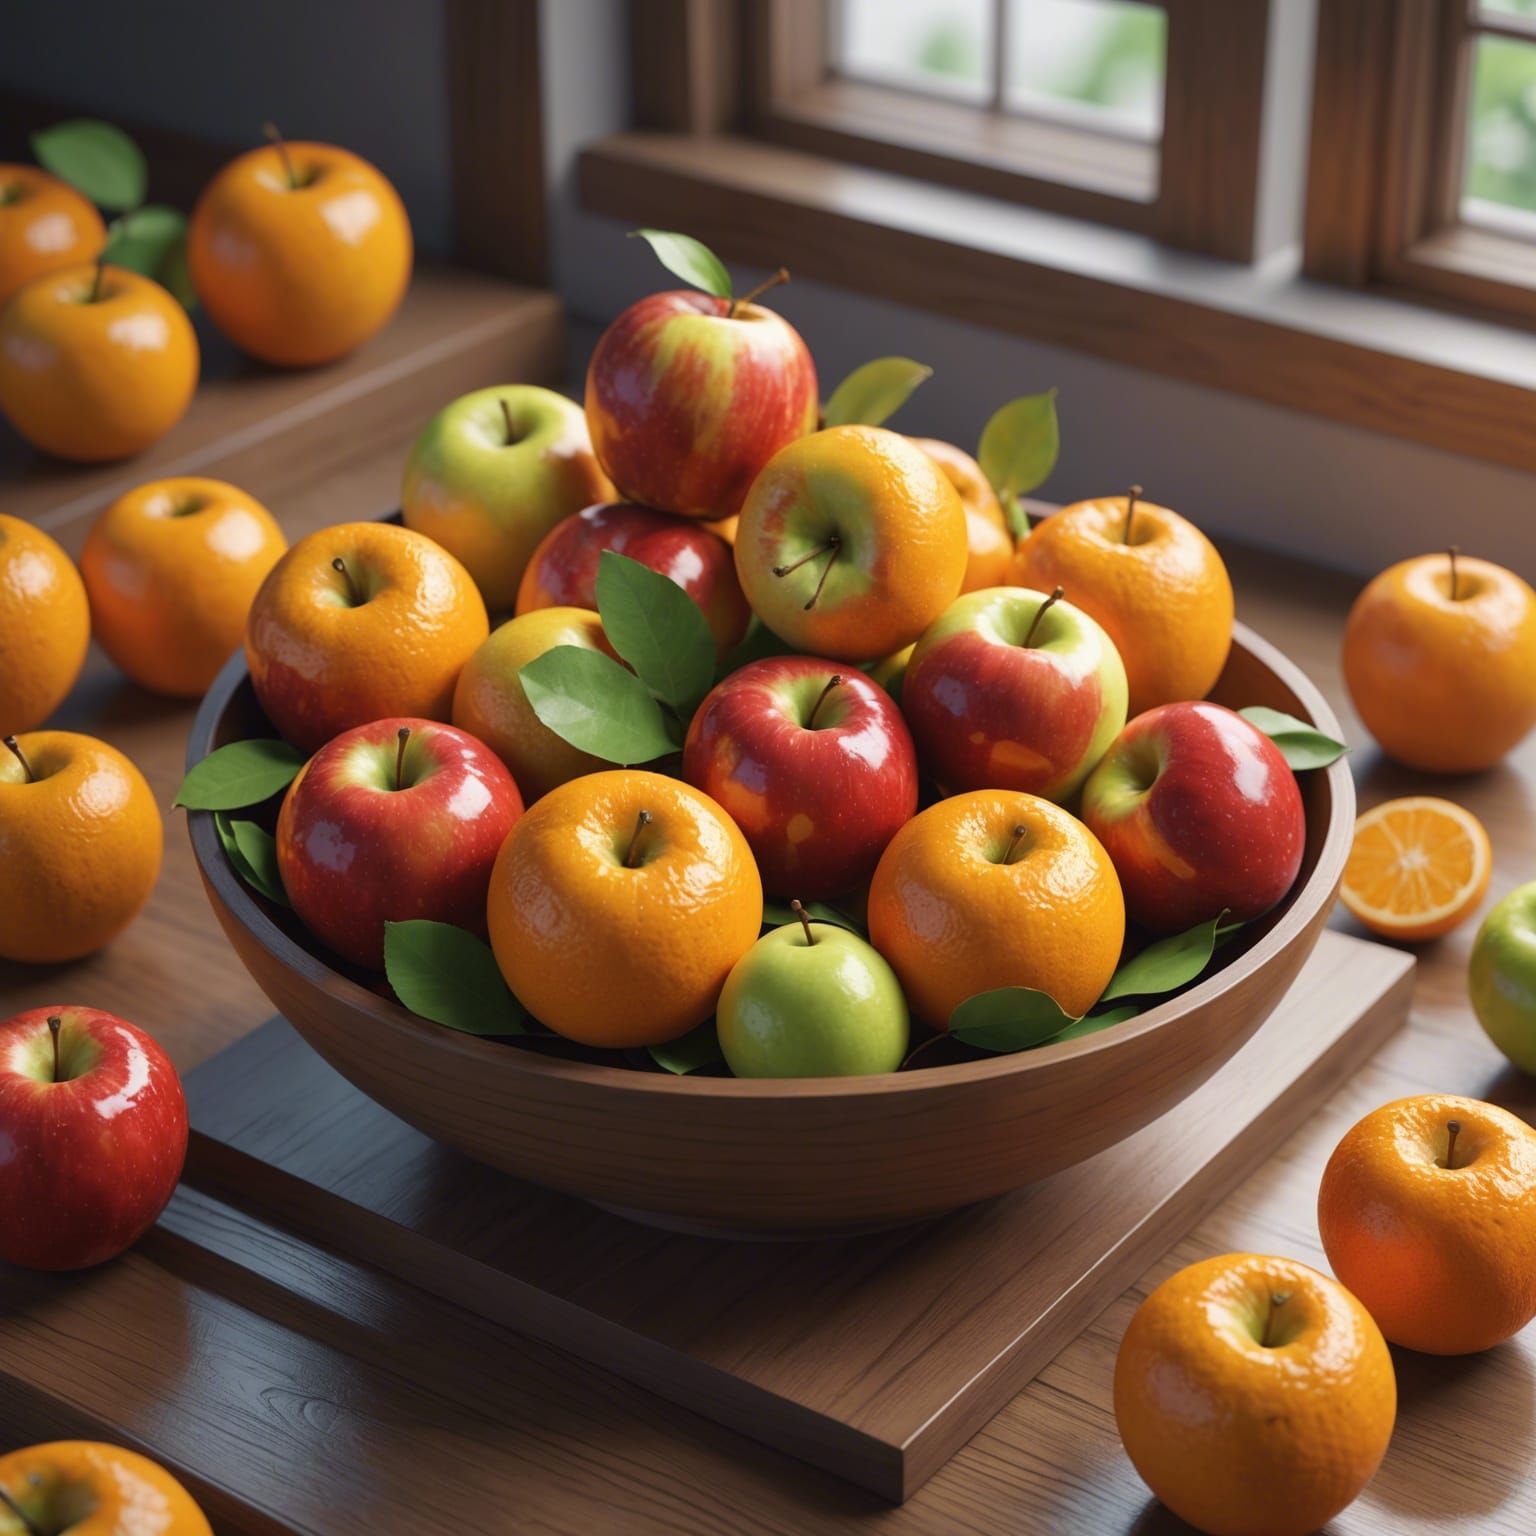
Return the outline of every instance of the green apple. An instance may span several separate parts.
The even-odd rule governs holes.
[[[406,526],[427,535],[457,557],[473,576],[491,613],[512,610],[522,574],[539,542],[557,523],[590,505],[615,499],[617,493],[594,457],[583,408],[558,393],[533,385],[508,385],[471,392],[443,408],[420,433],[407,462],[402,489],[402,510]]]
[[[1536,880],[1514,889],[1491,910],[1477,934],[1469,965],[1469,992],[1475,1013],[1492,1042],[1523,1072],[1536,1076]]]
[[[892,968],[868,942],[841,927],[808,921],[800,912],[800,924],[783,925],[765,935],[737,962],[726,980],[717,1008],[717,1031],[722,1051],[735,1076],[746,1078],[851,1076],[896,1071],[907,1053],[910,1020],[905,999]]]

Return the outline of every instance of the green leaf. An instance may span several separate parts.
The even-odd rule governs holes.
[[[632,237],[639,237],[647,241],[664,267],[685,282],[717,297],[728,300],[734,296],[730,274],[717,256],[698,240],[680,233],[643,228],[629,232]]]
[[[1052,1044],[1084,1037],[1136,1016],[1142,1011],[1140,1005],[1131,1004],[1087,1016],[1071,1024],[1048,1042]]]
[[[115,212],[130,210],[143,202],[147,186],[147,166],[142,152],[128,135],[108,122],[82,119],[62,123],[31,135],[31,148],[39,163],[102,208]]]
[[[1013,1052],[1031,1048],[1053,1039],[1080,1021],[1064,1012],[1056,1001],[1044,992],[1024,987],[1004,987],[974,995],[957,1006],[950,1016],[948,1033],[968,1045],[993,1052]]]
[[[1154,942],[1118,967],[1100,999],[1100,1004],[1128,996],[1152,996],[1171,992],[1191,982],[1203,972],[1211,960],[1218,938],[1241,925],[1225,923],[1227,913],[1223,913],[1184,932]]]
[[[853,919],[826,903],[813,901],[801,903],[809,920],[836,926],[863,937],[865,932]],[[773,928],[798,923],[799,919],[787,904],[764,902],[763,928]]]
[[[103,253],[103,260],[160,281],[178,246],[184,242],[187,225],[186,217],[178,210],[162,205],[148,205],[114,220],[108,230],[108,241]]]
[[[673,580],[622,554],[607,549],[601,553],[596,581],[596,599],[605,635],[615,650],[653,692],[686,718],[711,686],[715,670],[715,647],[708,623],[698,605]]]
[[[678,1039],[648,1048],[649,1055],[656,1064],[677,1075],[683,1075],[725,1061],[719,1044],[715,1020],[711,1018]]]
[[[1010,525],[1023,516],[1015,501],[1044,483],[1056,464],[1060,448],[1059,427],[1055,403],[1057,391],[1053,388],[1041,394],[1020,397],[999,408],[988,421],[982,433],[977,454],[979,464],[1010,517]],[[1014,527],[1015,538],[1024,530]]]
[[[1263,706],[1250,706],[1237,712],[1273,741],[1293,771],[1301,771],[1328,766],[1349,751],[1347,746],[1296,717]]]
[[[519,674],[526,697],[540,720],[562,739],[594,756],[622,765],[649,762],[674,750],[679,744],[655,698],[640,678],[600,651],[570,645],[556,647],[523,666]]]
[[[215,812],[214,817],[215,827],[230,863],[242,880],[267,899],[282,906],[291,906],[283,887],[277,861],[275,840],[256,823],[245,820],[231,822],[223,812]]]
[[[157,279],[187,311],[194,311],[197,306],[197,296],[191,280],[187,252],[187,239],[184,233],[167,252],[156,275]]]
[[[932,375],[932,368],[907,358],[893,356],[873,360],[854,370],[834,390],[823,411],[823,420],[826,427],[848,424],[881,425],[906,402],[917,387]]]
[[[1032,525],[1028,514],[1025,510],[1019,497],[1011,496],[1001,500],[1005,522],[1015,545],[1030,532]]]
[[[304,756],[283,740],[253,739],[235,742],[219,748],[188,771],[172,804],[189,809],[232,810],[260,804],[287,786],[305,762]]]
[[[386,922],[384,941],[386,977],[401,1003],[410,1011],[429,1020],[468,1033],[480,1035],[518,1035],[526,1033],[527,1014],[506,985],[489,945],[468,931],[447,923],[425,920]]]

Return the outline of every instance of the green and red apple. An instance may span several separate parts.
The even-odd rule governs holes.
[[[1495,905],[1484,921],[1475,940],[1469,965],[1469,993],[1477,1018],[1493,1043],[1519,1070],[1536,1077],[1536,880],[1516,888]]]

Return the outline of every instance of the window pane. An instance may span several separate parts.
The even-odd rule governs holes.
[[[1166,15],[1160,7],[1123,0],[1008,0],[1006,105],[1013,110],[1055,116],[1148,140],[1161,135],[1166,59]]]
[[[1473,219],[1536,213],[1536,45],[1499,37],[1483,36],[1476,39],[1462,207],[1463,215]]]
[[[966,100],[989,101],[993,66],[990,0],[838,0],[834,21],[834,56],[837,69],[846,75]]]
[[[1509,17],[1536,19],[1536,0],[1481,0],[1478,9],[1482,13],[1494,19]]]

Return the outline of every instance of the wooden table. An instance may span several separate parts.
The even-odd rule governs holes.
[[[1338,1135],[1360,1114],[1393,1097],[1435,1089],[1474,1094],[1536,1113],[1536,1085],[1506,1069],[1471,1017],[1463,981],[1473,926],[1423,950],[1410,1025],[1266,1165],[1112,1307],[900,1510],[567,1358],[442,1305],[431,1337],[399,1324],[402,1288],[342,1262],[314,1262],[307,1295],[294,1299],[263,1278],[272,1236],[195,1195],[179,1197],[164,1227],[118,1263],[81,1279],[0,1277],[0,1448],[57,1434],[97,1432],[128,1401],[153,1428],[144,1447],[177,1464],[218,1457],[269,1512],[239,1527],[277,1532],[289,1519],[323,1531],[510,1529],[589,1536],[606,1532],[1158,1533],[1185,1529],[1150,1499],[1119,1447],[1110,1410],[1110,1375],[1117,1342],[1138,1299],[1177,1266],[1219,1251],[1254,1248],[1323,1263],[1313,1215],[1317,1176]],[[1536,1330],[1480,1358],[1441,1361],[1397,1353],[1401,1406],[1393,1447],[1374,1484],[1331,1533],[1526,1533],[1536,1527],[1536,1484],[1526,1480],[1536,1441]],[[164,874],[149,909],[109,951],[71,967],[0,967],[0,1015],[55,1001],[84,1001],[121,1012],[154,1030],[184,1071],[261,1022],[271,1010],[228,951],[200,892],[183,829],[172,812]],[[346,432],[311,434],[318,451],[300,460],[246,455],[247,475],[293,537],[327,523],[387,509],[412,431],[443,398],[521,367],[551,373],[559,346],[544,315],[536,344],[512,338],[436,368],[420,387],[353,403]],[[1365,740],[1338,679],[1338,636],[1356,581],[1271,555],[1230,548],[1241,617],[1301,663],[1326,691],[1355,741]],[[1434,783],[1384,764],[1369,746],[1355,754],[1363,804],[1419,789],[1452,794],[1485,820],[1496,851],[1490,902],[1536,873],[1536,740],[1502,768],[1470,780]],[[168,806],[192,709],[154,700],[124,682],[95,651],[61,723],[102,734],[135,756]],[[373,1493],[324,1505],[294,1503],[293,1446],[316,1438]],[[241,1429],[208,1446],[199,1403],[217,1401]],[[45,1411],[29,1383],[46,1379],[69,1411]],[[198,1488],[225,1529],[237,1528],[215,1493]],[[80,518],[63,518],[64,541],[78,544]]]

